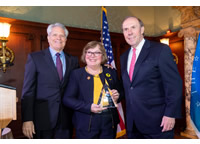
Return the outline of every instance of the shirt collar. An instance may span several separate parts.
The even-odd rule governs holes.
[[[59,53],[57,52],[53,49],[50,47],[49,48],[50,52],[53,58],[56,54],[57,53]],[[64,52],[63,51],[59,52],[60,54],[60,56],[63,56],[64,54]]]
[[[138,51],[139,50],[140,52],[142,48],[145,42],[145,41],[144,37],[135,49]],[[134,48],[132,47],[131,47],[132,49]]]

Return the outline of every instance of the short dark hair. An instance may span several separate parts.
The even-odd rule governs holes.
[[[97,46],[99,46],[99,49],[102,53],[102,59],[101,64],[105,64],[108,60],[106,52],[104,47],[102,43],[97,41],[91,41],[87,43],[83,49],[81,59],[82,62],[86,64],[85,57],[86,53],[88,49],[92,49],[96,47]]]

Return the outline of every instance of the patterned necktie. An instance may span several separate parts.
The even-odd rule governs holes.
[[[132,80],[132,78],[134,70],[136,59],[136,50],[137,49],[133,48],[133,53],[132,57],[129,71],[129,76],[131,82]]]
[[[62,80],[63,76],[63,72],[62,63],[60,57],[60,53],[56,53],[56,57],[57,55],[56,60],[56,65],[57,71],[59,75],[60,80]]]

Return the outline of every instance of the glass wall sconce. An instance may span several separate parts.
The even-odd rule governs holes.
[[[13,64],[14,58],[14,54],[12,50],[6,46],[6,44],[8,41],[8,37],[10,33],[10,27],[11,25],[7,23],[4,23],[0,22],[0,44],[1,42],[0,49],[0,71],[1,69],[4,73],[6,72],[6,68],[12,66]]]

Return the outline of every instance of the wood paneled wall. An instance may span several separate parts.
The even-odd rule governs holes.
[[[48,47],[47,36],[46,27],[47,29],[48,24],[32,22],[0,17],[0,21],[7,22],[11,23],[11,31],[7,45],[10,48],[14,51],[15,55],[14,65],[10,68],[4,73],[0,70],[0,83],[11,86],[16,87],[17,91],[17,96],[19,100],[17,104],[17,120],[10,123],[9,126],[12,130],[14,138],[23,138],[22,129],[21,131],[22,126],[21,119],[21,95],[23,83],[24,75],[24,67],[26,62],[27,56],[30,52],[38,51],[44,49]],[[77,28],[67,27],[69,34],[66,46],[64,51],[72,55],[76,56],[80,59],[82,52],[83,47],[90,41],[95,40],[100,41],[100,31],[94,30],[90,30]],[[116,66],[119,71],[120,67],[120,56],[123,52],[129,48],[124,39],[123,35],[118,33],[110,33],[112,42],[113,50]],[[176,51],[180,58],[178,66],[183,79],[184,72],[182,63],[183,61],[183,39],[169,44],[173,51]],[[158,41],[160,38],[147,38],[149,39]],[[80,62],[80,67],[84,66],[84,64]],[[176,35],[172,37],[177,37]],[[117,72],[120,74],[120,71]]]

